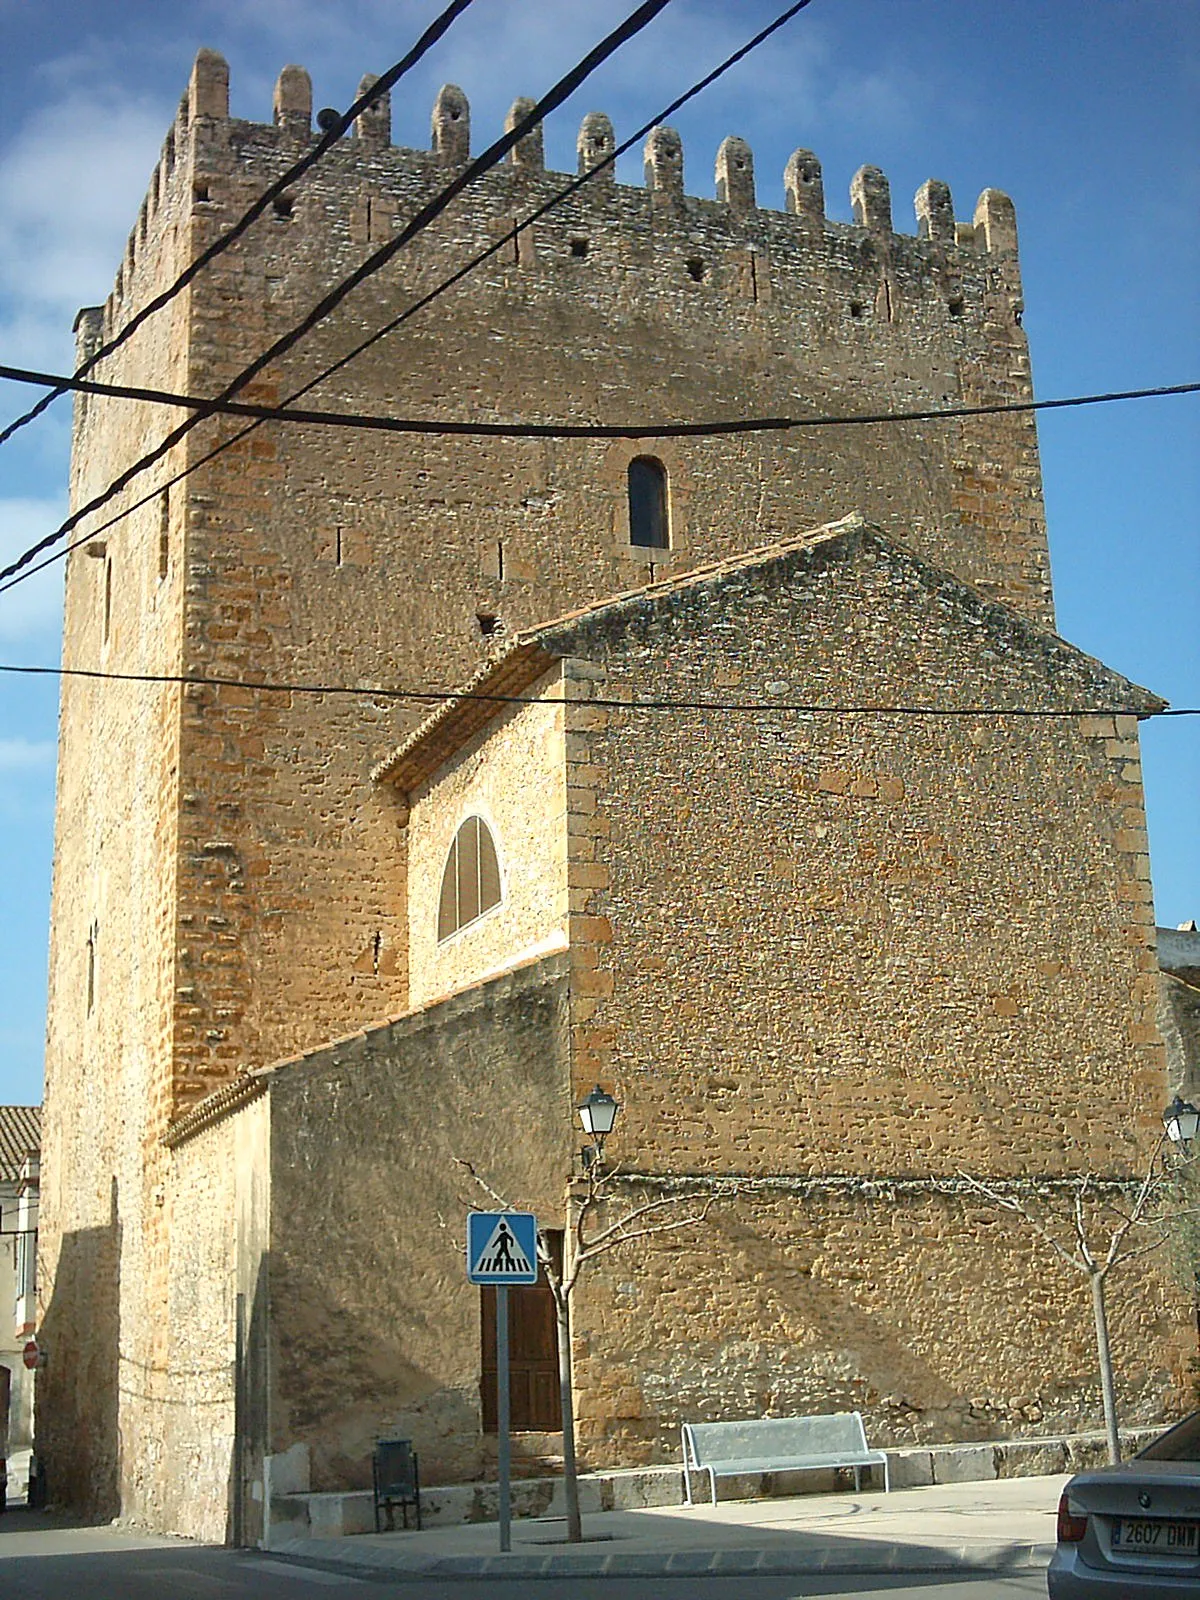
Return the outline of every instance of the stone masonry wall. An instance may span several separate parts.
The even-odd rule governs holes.
[[[271,1201],[272,1451],[309,1446],[314,1490],[369,1486],[372,1441],[393,1429],[416,1442],[426,1483],[465,1481],[478,1476],[492,1449],[482,1438],[479,1404],[480,1293],[465,1276],[465,1212],[496,1206],[455,1161],[469,1161],[515,1207],[533,1209],[546,1226],[562,1225],[563,1182],[570,1163],[565,956],[557,955],[519,969],[429,1008],[331,1045],[270,1073]]]
[[[629,712],[582,705],[568,719],[573,1071],[577,1096],[599,1076],[624,1105],[614,1156],[628,1170],[681,1175],[947,1179],[962,1171],[999,1179],[1136,1173],[1152,1135],[1162,1080],[1152,914],[1134,717],[931,717],[809,713]],[[578,1326],[593,1327],[579,1380],[584,1437],[659,1449],[667,1423],[647,1396],[663,1393],[662,1324],[719,1352],[692,1396],[699,1412],[722,1414],[748,1337],[750,1372],[780,1367],[797,1395],[843,1397],[853,1376],[877,1433],[934,1438],[969,1401],[1002,1413],[1013,1396],[1060,1394],[1066,1424],[1092,1388],[1087,1297],[1052,1268],[1035,1269],[1019,1225],[987,1226],[989,1275],[969,1268],[984,1236],[958,1206],[931,1195],[900,1203],[806,1200],[791,1249],[824,1254],[823,1276],[840,1279],[826,1321],[803,1325],[747,1307],[747,1294],[783,1244],[762,1242],[752,1203],[723,1206],[707,1245],[717,1256],[703,1275],[686,1240],[656,1258],[657,1287],[623,1291],[633,1269],[614,1260],[583,1292]],[[1146,699],[1088,662],[860,529],[783,558],[600,610],[541,641],[576,657],[576,685],[610,699],[772,700],[805,704],[1102,708]],[[1169,1387],[1171,1298],[1163,1287],[1129,1281],[1127,1400],[1150,1413]],[[906,1393],[916,1419],[906,1434],[882,1402]],[[876,1348],[851,1361],[868,1320]],[[904,1291],[892,1262],[901,1235]]]
[[[551,702],[511,708],[464,748],[438,774],[435,782],[410,796],[411,816],[408,832],[411,996],[414,1008],[480,980],[494,972],[566,945],[566,797],[563,728],[561,674],[557,669],[527,694]],[[438,940],[438,912],[441,882],[450,846],[464,819],[478,813],[492,830],[500,864],[502,901],[494,910],[440,944]]]
[[[360,694],[75,682],[63,684],[48,1046],[41,1330],[50,1350],[38,1438],[53,1483],[77,1504],[162,1522],[161,1459],[173,1386],[165,1307],[172,1293],[170,1157],[158,1140],[170,1121],[251,1066],[302,1050],[408,1004],[405,819],[396,795],[368,773],[421,712]],[[383,685],[433,693],[468,678],[501,632],[858,507],[981,587],[1044,619],[1050,604],[1034,425],[1017,418],[697,442],[467,441],[265,427],[164,493],[166,478],[236,431],[230,420],[207,422],[112,509],[152,497],[112,530],[90,525],[68,563],[64,663],[126,672],[207,673],[301,685]],[[314,393],[315,403],[438,417],[598,420],[890,408],[1030,395],[1011,204],[986,190],[970,224],[955,224],[945,186],[925,186],[918,200],[920,238],[893,233],[885,180],[867,168],[856,180],[856,224],[826,223],[815,157],[792,162],[785,214],[756,207],[747,150],[723,147],[717,201],[684,195],[681,168],[660,134],[649,153],[650,187],[595,183],[545,224]],[[432,153],[393,149],[382,110],[328,155],[305,184],[102,367],[110,380],[212,394],[426,199],[465,158],[466,106],[442,99]],[[312,138],[306,77],[288,69],[272,126],[229,120],[225,63],[201,53],[105,307],[81,318],[80,351],[91,350],[175,276]],[[267,401],[290,393],[545,197],[561,180],[540,170],[534,139],[244,396]],[[71,496],[79,505],[177,423],[178,412],[92,397],[78,404]],[[670,470],[674,549],[648,556],[628,543],[624,471],[637,453],[657,453]]]
[[[93,1511],[151,1516],[155,1490],[143,1466],[162,1436],[166,1378],[167,1241],[159,1195],[167,1163],[157,1142],[173,1105],[172,1022],[175,956],[175,866],[179,796],[179,690],[168,685],[62,680],[47,1039],[44,1173],[39,1239],[40,1336],[52,1354],[41,1379],[37,1442],[53,1493]],[[67,558],[63,666],[129,673],[177,673],[182,645],[186,515],[183,495],[158,488],[185,457],[180,451],[115,505],[119,511],[149,492],[149,502],[116,526],[83,537]],[[128,245],[110,306],[82,311],[76,327],[78,358],[91,354],[122,308],[143,301],[186,261],[191,196],[181,153],[172,135]],[[76,508],[104,487],[121,466],[168,431],[162,408],[81,398],[76,402],[70,503]],[[188,383],[187,298],[156,318],[121,355],[120,374],[131,383],[183,387]]]
[[[1041,616],[1049,606],[1033,424],[1009,418],[985,434],[943,423],[698,442],[494,441],[262,428],[190,479],[189,584],[184,651],[189,670],[291,681],[447,688],[470,676],[501,632],[858,506],[961,572]],[[723,201],[691,199],[664,172],[649,191],[599,181],[538,227],[522,251],[503,254],[315,391],[315,401],[417,416],[589,420],[942,404],[983,383],[1016,399],[1030,391],[1010,205],[988,190],[974,224],[947,232],[944,197],[922,191],[922,238],[892,233],[879,182],[859,183],[860,224],[828,225],[813,208],[815,189],[794,179],[791,214],[757,209],[725,152]],[[180,985],[176,1092],[182,1106],[242,1061],[266,1061],[406,1003],[404,848],[395,798],[363,777],[420,712],[361,698],[203,688],[190,693],[184,719]],[[394,150],[375,125],[336,147],[292,198],[202,276],[193,295],[188,377],[193,390],[213,391],[426,199],[464,159],[465,102],[447,133],[452,96],[440,102],[438,146],[432,153]],[[287,395],[554,190],[561,180],[522,159],[494,172],[255,387],[260,396]],[[203,59],[192,84],[192,248],[212,237],[304,145],[300,108],[270,127],[225,119],[220,65]],[[627,462],[642,451],[658,452],[670,470],[675,549],[659,553],[630,547],[625,509]],[[197,449],[234,432],[228,420],[197,430]]]
[[[617,1252],[583,1276],[575,1301],[575,1371],[582,1447],[592,1467],[678,1460],[680,1422],[861,1410],[872,1446],[1038,1437],[1062,1428],[1095,1429],[1103,1419],[1089,1293],[1084,1277],[1057,1262],[1024,1225],[971,1197],[893,1191],[839,1193],[761,1192],[719,1202],[703,1226]],[[1109,1308],[1122,1418],[1158,1421],[1185,1404],[1182,1374],[1195,1340],[1182,1304],[1142,1263],[1111,1279]],[[1047,1207],[1062,1226],[1067,1219],[1061,1193]],[[622,1204],[649,1193],[625,1190]]]

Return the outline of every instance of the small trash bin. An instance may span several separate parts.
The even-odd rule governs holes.
[[[381,1510],[387,1514],[387,1531],[394,1531],[394,1507],[401,1507],[404,1529],[408,1528],[407,1514],[410,1504],[415,1509],[417,1531],[421,1529],[421,1519],[418,1458],[409,1439],[377,1440],[372,1462],[373,1476],[375,1531],[380,1532]]]

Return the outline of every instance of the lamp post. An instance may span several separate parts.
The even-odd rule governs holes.
[[[592,1142],[591,1149],[585,1147],[582,1153],[584,1171],[589,1170],[594,1165],[598,1168],[602,1158],[604,1142],[613,1129],[619,1110],[619,1103],[598,1084],[593,1090],[576,1108],[584,1130]]]
[[[569,1543],[578,1543],[583,1539],[578,1487],[569,1313],[569,1298],[576,1282],[581,1262],[567,1256],[574,1246],[583,1247],[581,1225],[577,1231],[574,1220],[596,1201],[604,1141],[613,1129],[619,1110],[618,1102],[598,1085],[576,1108],[581,1123],[592,1144],[581,1151],[584,1174],[587,1179],[585,1195],[573,1181],[568,1187],[567,1227],[561,1277],[552,1281],[556,1312],[564,1468],[564,1495]]]
[[[1200,1129],[1200,1110],[1176,1093],[1171,1102],[1164,1110],[1162,1116],[1166,1138],[1187,1162],[1191,1155],[1192,1146]],[[1193,1307],[1196,1321],[1197,1343],[1200,1347],[1200,1265],[1193,1265],[1192,1273],[1193,1285]]]

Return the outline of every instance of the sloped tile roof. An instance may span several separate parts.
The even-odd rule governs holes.
[[[27,1153],[31,1150],[39,1150],[41,1139],[41,1108],[37,1106],[0,1106],[0,1181],[15,1182],[19,1177]]]
[[[1141,686],[1136,685],[1003,603],[987,597],[854,514],[805,533],[680,573],[576,610],[520,632],[459,691],[442,702],[396,749],[376,766],[371,776],[407,792],[430,776],[462,743],[501,711],[505,703],[585,640],[588,629],[609,620],[618,623],[707,587],[718,589],[744,575],[772,569],[797,568],[810,553],[839,550],[852,560],[857,547],[868,546],[889,561],[922,575],[932,585],[953,590],[976,618],[1006,632],[1027,647],[1036,647],[1052,667],[1071,665],[1089,681],[1094,694],[1109,693],[1136,715],[1151,715],[1168,704]]]

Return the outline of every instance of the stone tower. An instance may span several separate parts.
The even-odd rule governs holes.
[[[74,1438],[75,1495],[155,1517],[152,1460],[167,1417],[167,1374],[180,1366],[165,1306],[173,1229],[161,1137],[172,1121],[245,1070],[403,1010],[407,1002],[402,812],[395,792],[367,777],[421,714],[422,704],[336,693],[337,686],[399,686],[432,695],[470,679],[506,632],[858,511],[938,565],[1046,626],[1052,617],[1036,433],[1028,415],[682,440],[521,440],[364,433],[270,424],[157,493],[241,426],[229,418],[206,422],[119,503],[147,502],[69,557],[64,664],[112,671],[329,686],[331,692],[66,680],[63,692],[47,1070],[46,1189],[47,1416]],[[588,423],[888,412],[1031,397],[1012,202],[985,189],[970,223],[956,223],[947,186],[929,181],[916,194],[917,233],[894,233],[887,179],[869,166],[853,178],[854,223],[827,221],[818,159],[798,149],[784,172],[785,210],[759,207],[751,150],[735,138],[719,148],[714,201],[687,194],[679,137],[662,127],[646,141],[644,187],[618,186],[610,169],[313,393],[310,405],[431,419]],[[438,95],[427,152],[394,147],[386,102],[100,371],[110,381],[214,394],[426,201],[469,159],[469,105],[459,89]],[[285,67],[267,125],[230,119],[226,63],[201,52],[106,303],[78,317],[79,357],[92,352],[234,220],[313,140],[308,74]],[[534,134],[244,395],[270,404],[291,394],[561,188]],[[92,496],[178,420],[148,403],[79,399],[71,480],[75,504]],[[666,481],[666,542],[650,547],[630,534],[629,471],[648,458]],[[614,148],[609,119],[592,113],[579,131],[581,172]]]

